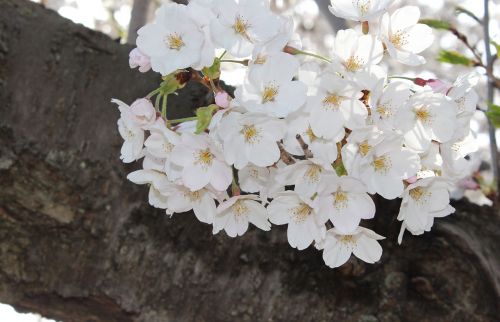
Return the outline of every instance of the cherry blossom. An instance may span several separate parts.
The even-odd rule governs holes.
[[[213,227],[213,233],[216,234],[222,230],[224,230],[229,237],[234,237],[243,235],[248,229],[249,223],[251,223],[261,230],[268,231],[271,229],[271,225],[268,220],[268,216],[266,208],[258,201],[258,197],[254,195],[246,195],[244,196],[235,196],[220,204],[217,208],[217,213],[214,220]]]
[[[380,260],[382,253],[382,248],[378,241],[385,238],[368,229],[359,226],[355,231],[349,234],[343,234],[334,229],[330,229],[326,234],[326,238],[324,243],[323,256],[326,265],[333,268],[338,267],[347,262],[352,254],[361,260],[367,263],[374,263]]]
[[[262,230],[269,231],[272,225],[287,225],[287,238],[291,247],[303,250],[312,245],[322,251],[325,264],[333,268],[343,265],[353,255],[366,263],[376,263],[382,256],[381,236],[362,226],[377,215],[373,198],[402,199],[398,220],[401,221],[400,242],[406,229],[416,236],[431,229],[435,218],[451,215],[450,196],[459,198],[472,192],[481,193],[477,175],[481,160],[476,153],[477,144],[470,126],[479,98],[474,88],[480,79],[476,72],[459,75],[454,82],[444,79],[407,78],[403,65],[402,75],[388,67],[390,60],[413,66],[424,64],[422,52],[434,42],[430,27],[419,23],[420,11],[416,6],[396,7],[394,0],[332,0],[330,10],[334,15],[357,22],[351,29],[339,30],[333,39],[332,51],[327,56],[309,51],[295,32],[293,19],[273,14],[267,0],[191,0],[188,5],[165,3],[157,10],[154,21],[139,29],[136,48],[129,53],[129,66],[143,72],[152,69],[162,75],[157,87],[129,105],[114,99],[119,109],[118,130],[123,142],[120,159],[125,163],[137,162],[138,169],[127,176],[132,183],[149,186],[149,205],[170,215],[191,212],[201,222],[212,225],[214,235],[224,230],[231,238],[247,233],[250,223]],[[207,90],[177,108],[171,109],[171,95],[176,95],[188,82]],[[226,64],[244,65],[245,72],[238,87],[232,90],[221,82]]]

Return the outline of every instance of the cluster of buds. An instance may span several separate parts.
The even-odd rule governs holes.
[[[455,212],[450,205],[450,193],[469,178],[472,166],[466,157],[477,148],[469,129],[478,98],[473,88],[478,80],[475,74],[462,75],[451,85],[440,81],[391,77],[380,64],[385,58],[413,66],[424,64],[426,60],[419,54],[431,45],[434,39],[430,27],[419,23],[420,10],[411,5],[390,11],[391,0],[354,1],[348,0],[332,0],[331,12],[335,15],[360,22],[359,28],[338,31],[332,52],[326,57],[303,51],[299,37],[294,32],[293,21],[273,14],[266,0],[191,0],[188,5],[165,4],[156,11],[156,20],[139,30],[136,49],[130,54],[130,66],[145,72],[150,69],[161,74],[163,81],[158,89],[129,105],[116,100],[122,114],[117,124],[124,141],[121,159],[127,163],[142,159],[142,169],[129,174],[128,179],[136,184],[149,184],[149,204],[170,214],[192,211],[199,221],[212,225],[214,235],[223,230],[230,237],[242,236],[248,229],[249,223],[267,232],[273,225],[287,225],[289,244],[300,251],[312,245],[323,252],[324,262],[331,267],[339,267],[353,255],[370,264],[381,258],[380,235],[360,225],[375,216],[374,194],[389,199],[403,198],[398,219],[402,222],[399,243],[405,231],[418,235],[430,230],[435,219]],[[189,81],[201,82],[213,92],[213,104],[199,108],[193,117],[174,120],[168,118],[167,97]],[[242,85],[237,87],[233,98],[220,85],[221,65],[239,63],[248,68]],[[317,65],[303,64],[305,58],[317,57]]]

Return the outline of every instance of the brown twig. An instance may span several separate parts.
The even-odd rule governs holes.
[[[308,145],[304,140],[300,134],[298,134],[297,133],[296,138],[300,145],[304,153],[304,155],[307,159],[312,158],[313,158],[313,154],[310,150]]]
[[[280,158],[286,165],[290,165],[295,163],[295,161],[291,155],[286,151],[282,143],[281,142],[277,142],[278,146],[280,150]]]

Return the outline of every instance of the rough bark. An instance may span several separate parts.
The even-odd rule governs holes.
[[[153,4],[152,0],[134,0],[131,15],[127,39],[127,44],[135,44],[137,37],[137,31],[144,25],[148,22],[148,18],[152,10],[152,6]]]
[[[232,239],[222,234],[212,236],[210,226],[199,223],[191,213],[174,215],[172,219],[148,206],[146,201],[147,189],[125,181],[126,174],[139,165],[123,166],[118,158],[121,141],[116,130],[117,108],[108,102],[112,96],[129,102],[155,88],[158,76],[130,71],[127,66],[128,47],[121,46],[103,35],[73,24],[36,4],[20,0],[0,0],[0,301],[11,304],[20,311],[36,311],[46,316],[64,321],[445,321],[499,321],[500,267],[499,250],[499,217],[492,210],[460,202],[454,215],[438,221],[433,231],[420,237],[406,236],[403,247],[395,243],[399,225],[395,219],[399,203],[378,201],[377,219],[367,225],[389,238],[382,242],[384,254],[380,263],[368,266],[354,259],[341,269],[327,269],[317,250],[296,251],[287,245],[285,229],[277,226],[269,233],[252,229],[241,238]],[[202,87],[190,86],[168,101],[176,118],[201,105],[205,93]]]

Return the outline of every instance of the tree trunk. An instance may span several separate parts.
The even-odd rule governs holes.
[[[222,233],[213,237],[210,226],[199,223],[191,213],[173,215],[172,219],[147,205],[147,188],[128,183],[125,175],[140,165],[124,166],[118,158],[121,141],[116,128],[119,111],[108,101],[115,96],[129,102],[156,87],[160,78],[152,72],[145,75],[128,69],[128,47],[119,45],[104,35],[73,24],[40,6],[24,0],[0,0],[0,302],[11,304],[19,311],[34,311],[48,317],[64,321],[442,321],[500,321],[500,265],[500,220],[494,210],[461,202],[456,204],[457,213],[437,222],[432,232],[419,237],[406,236],[402,247],[395,243],[400,224],[395,220],[399,203],[377,200],[377,216],[370,227],[389,238],[381,242],[385,252],[379,264],[367,265],[354,259],[341,269],[330,269],[324,265],[320,253],[313,248],[300,252],[288,247],[284,227],[274,227],[270,233],[252,229],[241,238],[231,239]],[[169,100],[172,117],[181,117],[202,104],[206,93],[201,86],[191,85]]]

